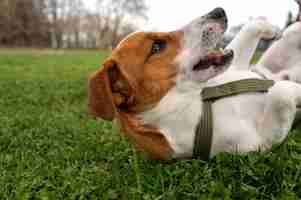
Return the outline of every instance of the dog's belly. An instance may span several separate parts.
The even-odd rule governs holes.
[[[221,152],[242,153],[258,150],[263,144],[263,139],[259,133],[258,129],[264,109],[265,101],[265,94],[259,93],[252,94],[244,94],[219,100],[213,104],[213,138],[210,156],[212,157]],[[195,95],[194,98],[186,98],[190,103],[177,112],[171,112],[169,116],[162,118],[156,123],[171,145],[174,152],[173,158],[190,158],[192,155],[195,136],[195,128],[200,119],[202,111],[202,103],[199,96]]]
[[[231,152],[233,153],[237,152],[242,153],[258,150],[263,144],[263,140],[258,130],[261,118],[263,114],[265,101],[265,94],[242,94],[241,95],[221,100],[215,103],[213,107],[214,121],[214,130],[212,147],[211,152],[211,157],[221,152]]]
[[[226,98],[219,100],[213,104],[213,138],[211,152],[211,157],[220,152],[239,152],[241,153],[256,150],[262,145],[262,138],[258,132],[258,126],[264,111],[265,97],[265,93],[248,93]],[[188,158],[192,156],[195,134],[195,129],[200,119],[202,112],[202,103],[200,94],[201,88],[198,84],[194,85],[186,84],[180,89],[175,88],[165,96],[155,108],[149,111],[140,114],[139,117],[146,123],[152,124],[159,128],[161,132],[166,138],[173,150],[173,158]],[[237,72],[225,73],[212,81],[212,85],[220,84],[231,81],[249,78],[260,78],[259,75],[252,72],[238,71]]]

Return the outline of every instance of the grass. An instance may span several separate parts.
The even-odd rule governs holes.
[[[142,199],[146,200],[189,199],[301,199],[301,136],[299,130],[294,130],[286,143],[270,152],[262,154],[258,153],[252,153],[242,156],[222,154],[207,162],[196,160],[179,161],[168,164],[149,160],[142,155],[137,155],[130,144],[120,136],[118,132],[110,123],[90,118],[87,113],[87,76],[98,67],[107,53],[99,51],[61,51],[39,50],[7,50],[0,50],[0,166],[0,199],[39,199],[43,200],[60,199]]]

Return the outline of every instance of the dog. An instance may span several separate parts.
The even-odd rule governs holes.
[[[221,8],[217,8],[209,13],[193,21],[189,24],[176,31],[164,33],[152,32],[137,32],[129,35],[114,49],[111,55],[99,70],[92,74],[89,80],[89,110],[93,116],[112,121],[118,124],[125,136],[133,142],[138,150],[146,153],[153,159],[164,160],[192,158],[193,152],[196,126],[203,114],[201,92],[205,87],[218,85],[233,81],[252,78],[263,79],[259,74],[248,70],[250,66],[243,63],[249,58],[234,55],[244,43],[230,44],[234,49],[218,50],[227,26],[227,17],[225,11]],[[287,136],[295,116],[297,105],[301,105],[301,86],[292,81],[276,81],[267,93],[255,92],[236,95],[218,100],[212,105],[213,121],[214,121],[212,143],[210,150],[210,158],[221,152],[242,153],[259,150],[267,150],[275,144],[281,143]],[[253,52],[247,50],[246,57]],[[260,29],[268,27],[254,26]]]

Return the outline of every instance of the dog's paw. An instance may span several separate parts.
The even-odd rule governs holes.
[[[258,34],[260,38],[268,40],[276,39],[280,39],[282,36],[282,32],[279,27],[276,26],[270,23],[267,19],[263,17],[259,17],[249,22],[249,23],[247,26],[248,30],[254,32],[254,34]]]
[[[259,20],[258,23],[260,23],[261,30],[260,31],[260,32],[262,39],[270,40],[273,39],[280,39],[282,34],[282,32],[279,27],[276,26],[272,24],[266,20]]]

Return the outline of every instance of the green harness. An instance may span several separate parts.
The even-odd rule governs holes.
[[[267,92],[270,87],[274,85],[274,80],[249,79],[245,79],[243,80],[235,81],[217,86],[204,88],[201,93],[203,104],[203,113],[201,119],[196,128],[196,131],[194,144],[193,157],[198,158],[204,160],[208,160],[210,156],[211,144],[212,146],[213,127],[212,104],[219,99],[239,94],[243,93],[252,92]]]

